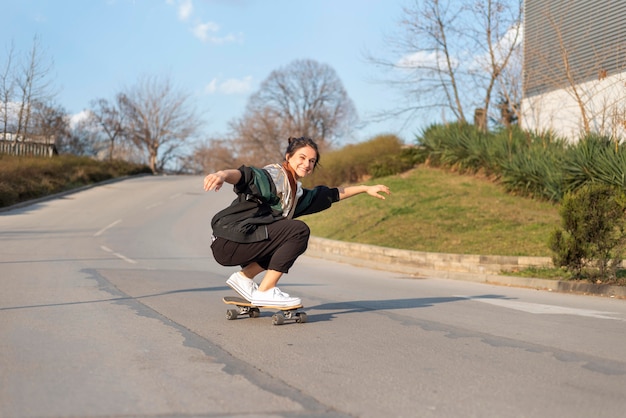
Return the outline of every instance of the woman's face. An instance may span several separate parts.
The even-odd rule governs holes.
[[[296,174],[297,178],[301,178],[304,177],[312,172],[315,166],[317,159],[317,153],[313,148],[309,146],[305,146],[296,150],[291,156],[287,156],[288,163],[293,170]]]

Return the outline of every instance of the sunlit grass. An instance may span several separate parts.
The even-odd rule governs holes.
[[[525,256],[552,256],[547,244],[550,233],[560,224],[557,204],[514,196],[492,181],[469,175],[461,175],[438,169],[421,166],[403,175],[379,179],[375,182],[388,184],[393,194],[384,201],[360,195],[335,205],[327,211],[303,218],[311,228],[313,235],[331,239],[419,251],[471,254]]]

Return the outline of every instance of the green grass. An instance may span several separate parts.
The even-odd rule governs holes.
[[[551,257],[551,253],[547,244],[550,234],[561,223],[556,204],[508,194],[502,187],[488,180],[473,175],[461,175],[438,169],[421,166],[402,175],[377,179],[374,183],[384,183],[391,188],[393,194],[383,201],[364,195],[359,195],[335,205],[327,211],[303,218],[309,225],[313,235],[331,239],[418,251],[471,254]]]

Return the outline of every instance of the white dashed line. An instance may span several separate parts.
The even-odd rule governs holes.
[[[133,264],[137,264],[137,261],[134,260],[127,257],[122,254],[115,252],[109,248],[105,246],[101,246],[100,248],[104,251],[110,253],[128,263]]]
[[[94,234],[94,237],[100,236],[101,235],[107,230],[111,228],[116,225],[122,221],[121,219],[120,219],[116,221],[103,228]]]
[[[525,312],[533,314],[551,314],[570,315],[588,317],[600,319],[608,319],[622,321],[626,320],[615,316],[620,314],[618,313],[610,312],[566,307],[551,305],[525,302],[507,299],[457,296],[470,300]]]

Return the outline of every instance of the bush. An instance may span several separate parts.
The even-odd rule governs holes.
[[[414,167],[418,158],[418,153],[413,149],[405,147],[401,140],[396,135],[381,135],[365,142],[346,146],[338,150],[329,152],[322,155],[320,167],[311,175],[304,180],[305,185],[310,186],[321,184],[332,186],[355,183],[369,177],[380,177],[399,173]]]
[[[555,230],[551,236],[549,246],[554,253],[553,258],[554,265],[565,268],[579,278],[590,277],[598,277],[604,280],[615,280],[617,269],[620,264],[626,242],[625,235],[625,219],[624,214],[626,198],[623,191],[611,186],[595,184],[586,184],[574,192],[565,194],[560,211],[562,221],[562,229]]]
[[[511,157],[516,155],[528,148],[530,136],[517,127],[491,132],[484,132],[473,125],[465,123],[452,123],[445,125],[433,125],[423,131],[418,141],[424,148],[427,162],[434,166],[440,166],[464,173],[472,173],[482,172],[489,176],[499,178],[505,164]]]
[[[610,137],[594,134],[590,134],[583,137],[573,146],[568,151],[566,162],[563,168],[564,186],[567,191],[572,191],[592,182],[597,182],[626,189],[626,149],[618,140]]]
[[[402,149],[396,154],[385,154],[380,156],[370,163],[367,170],[369,175],[375,178],[383,177],[392,175],[407,171],[423,161],[422,157],[423,155],[417,147],[407,147]]]
[[[546,135],[526,134],[525,144],[518,143],[515,150],[508,159],[501,161],[502,167],[502,173],[501,182],[509,192],[513,192],[525,196],[545,199],[556,202],[560,201],[563,196],[563,167],[565,163],[567,146],[565,140],[548,134]]]

